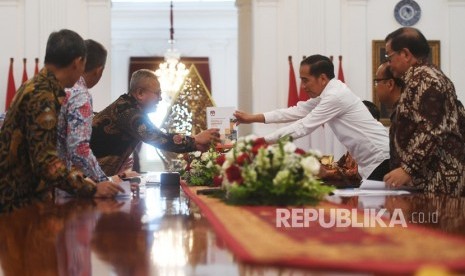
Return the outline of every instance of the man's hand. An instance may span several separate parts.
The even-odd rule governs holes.
[[[407,185],[412,181],[411,176],[403,169],[399,167],[386,174],[383,179],[387,185],[393,188]]]
[[[237,120],[236,125],[238,125],[242,123],[247,124],[257,122],[264,123],[265,121],[264,115],[262,114],[252,114],[237,110],[236,110],[233,115],[235,116]]]
[[[220,142],[220,136],[219,129],[215,128],[205,130],[198,134],[194,136],[196,147],[199,150],[204,151],[208,149],[212,143],[215,144],[219,142]]]
[[[110,181],[103,181],[105,182],[101,182],[96,185],[97,189],[97,191],[94,196],[95,197],[114,197],[120,192],[124,193],[124,189],[118,184],[116,184]]]
[[[130,179],[131,178],[140,176],[140,174],[138,172],[130,170],[127,170],[122,172],[117,175],[111,176],[112,179],[113,181],[115,177],[119,177],[122,180]],[[115,182],[114,180],[113,182]]]
[[[329,177],[333,177],[338,176],[338,171],[335,166],[336,166],[335,164],[333,165],[321,165],[320,168],[319,174],[318,176],[322,179]]]

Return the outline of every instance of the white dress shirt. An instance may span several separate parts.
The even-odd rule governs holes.
[[[270,134],[265,136],[265,140],[269,142],[274,142],[283,136],[290,135],[294,138],[298,138],[312,133],[315,129],[324,124],[331,128],[337,138],[347,149],[359,165],[359,172],[362,178],[367,178],[380,163],[389,158],[389,139],[388,132],[382,124],[374,119],[367,108],[359,98],[342,82],[333,78],[327,85],[319,97],[313,98],[304,102],[299,102],[297,106],[264,113],[265,123],[271,123],[294,122],[291,124],[281,128]]]

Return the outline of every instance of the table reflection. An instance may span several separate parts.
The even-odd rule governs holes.
[[[426,193],[415,193],[410,195],[394,196],[380,196],[382,197],[370,196],[347,197],[341,199],[341,203],[348,205],[348,206],[361,209],[366,208],[386,208],[387,212],[391,214],[397,209],[401,209],[404,216],[409,223],[424,227],[435,229],[451,234],[465,236],[465,197],[452,197],[445,195],[438,195]]]
[[[112,199],[87,199],[57,198],[53,201],[37,203],[7,214],[0,214],[0,256],[1,268],[0,275],[92,275],[283,275],[302,275],[310,272],[299,269],[249,265],[238,263],[224,245],[224,241],[216,236],[211,226],[198,209],[180,190],[162,191],[158,185],[141,190],[140,196]],[[385,208],[391,213],[399,207],[407,218],[412,218],[416,212],[437,213],[437,223],[422,223],[417,226],[431,228],[455,235],[465,236],[465,198],[452,198],[445,196],[426,194],[415,194],[406,196],[390,196],[378,198],[366,198],[362,197],[340,198],[340,203],[352,208]],[[333,272],[318,272],[319,276]]]

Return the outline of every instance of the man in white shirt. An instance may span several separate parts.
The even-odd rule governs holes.
[[[362,102],[344,83],[334,78],[334,66],[329,58],[321,55],[313,55],[308,57],[301,62],[299,71],[302,85],[311,98],[304,102],[299,102],[296,106],[264,113],[254,114],[238,111],[234,113],[239,123],[274,123],[293,122],[264,137],[267,142],[274,142],[283,136],[290,135],[295,139],[310,134],[320,126],[324,124],[331,128],[337,138],[347,149],[358,164],[360,175],[365,179],[382,180],[384,175],[389,171],[389,137],[386,128],[380,123],[376,121]]]

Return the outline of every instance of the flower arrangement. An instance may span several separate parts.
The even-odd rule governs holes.
[[[180,172],[182,178],[186,180],[189,185],[198,186],[219,186],[221,182],[219,178],[221,167],[217,164],[217,160],[222,154],[218,152],[212,147],[208,151],[204,152],[197,151],[184,154],[180,156],[182,160],[182,166],[183,168]]]
[[[322,184],[318,177],[320,165],[319,159],[320,153],[313,151],[306,152],[296,147],[289,137],[285,137],[279,140],[277,144],[271,145],[267,144],[263,138],[258,139],[253,136],[239,138],[233,149],[224,155],[217,157],[217,162],[221,167],[221,176],[222,186],[225,191],[225,200],[231,204],[266,205],[299,205],[316,203],[329,193],[333,188]]]

